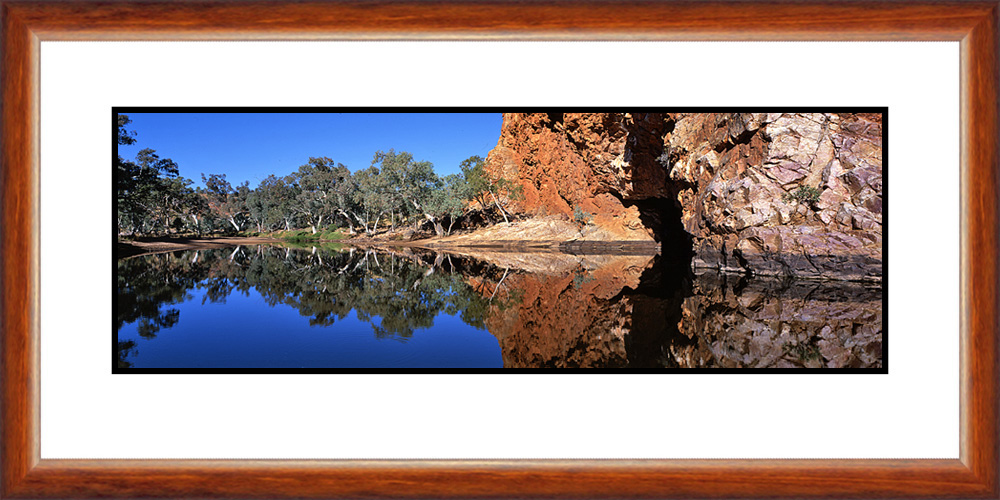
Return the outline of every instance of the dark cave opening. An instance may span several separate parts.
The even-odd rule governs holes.
[[[626,339],[626,350],[630,367],[679,367],[681,362],[676,357],[692,349],[697,342],[681,333],[679,326],[682,316],[682,305],[685,298],[691,295],[694,276],[692,267],[693,249],[693,237],[685,229],[682,222],[682,211],[678,201],[663,197],[640,200],[623,201],[624,205],[638,208],[643,225],[652,230],[654,238],[661,246],[660,253],[643,273],[638,288],[625,292],[629,296],[632,309],[631,333]]]
[[[682,222],[682,211],[678,201],[667,198],[650,198],[642,200],[622,200],[626,206],[634,206],[640,210],[640,219],[644,226],[652,230],[654,239],[661,245],[661,255],[668,260],[687,261],[690,266],[691,259],[694,255],[692,235],[686,231]]]

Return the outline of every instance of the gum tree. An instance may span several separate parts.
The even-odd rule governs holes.
[[[405,152],[398,153],[391,149],[387,152],[379,151],[375,154],[372,165],[379,167],[385,177],[386,185],[392,189],[391,197],[399,200],[401,204],[413,209],[417,213],[423,215],[433,226],[438,236],[444,236],[444,230],[438,219],[429,208],[429,204],[442,185],[442,181],[434,172],[432,163],[425,161],[415,162],[412,154]]]

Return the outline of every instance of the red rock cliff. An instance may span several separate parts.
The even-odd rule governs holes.
[[[590,223],[623,240],[691,238],[697,266],[760,274],[863,279],[880,279],[882,262],[882,120],[880,114],[684,113],[538,113],[534,114],[505,114],[499,143],[487,159],[491,173],[519,181],[524,197],[514,205],[518,211],[533,215],[562,214],[571,218],[580,211],[593,215]],[[681,225],[688,235],[664,230],[672,224]]]

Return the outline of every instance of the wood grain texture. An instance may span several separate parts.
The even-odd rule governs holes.
[[[572,2],[533,1],[483,2],[429,1],[260,2],[9,2],[43,39],[370,39],[572,39],[579,40],[689,39],[710,40],[754,39],[765,40],[837,40],[960,39],[988,12],[995,2],[841,2],[597,1]]]
[[[998,105],[998,2],[564,2],[410,2],[48,2],[0,2],[2,129],[0,133],[0,262],[2,330],[0,498],[146,497],[181,498],[929,498],[998,498],[1000,383],[998,232],[1000,109]],[[960,460],[600,461],[134,461],[39,460],[35,427],[37,390],[36,325],[33,320],[38,268],[35,228],[37,213],[37,57],[39,40],[179,40],[184,39],[293,39],[718,40],[962,40],[963,281],[962,358],[962,447]]]
[[[1000,448],[1000,423],[999,400],[1000,371],[998,361],[1000,325],[998,310],[1000,274],[998,270],[998,237],[1000,193],[997,182],[1000,171],[1000,64],[998,60],[998,8],[992,10],[962,41],[963,86],[964,176],[963,196],[967,198],[965,218],[967,234],[964,248],[967,313],[962,365],[963,377],[963,439],[962,460],[991,491],[998,491],[998,468]]]
[[[160,497],[304,498],[702,498],[851,498],[976,498],[989,494],[959,461],[690,461],[553,461],[363,462],[209,462],[118,462],[114,463],[45,461],[30,474],[24,487],[36,497],[137,497],[154,492]]]
[[[34,158],[34,91],[36,38],[4,4],[0,10],[0,51],[0,167],[0,282],[2,289],[0,296],[0,363],[0,410],[0,497],[7,497],[35,463],[34,400],[35,390],[34,379],[37,368],[32,353],[36,337],[32,322],[35,266],[31,265],[34,256],[33,247],[34,195],[33,182],[36,172]]]

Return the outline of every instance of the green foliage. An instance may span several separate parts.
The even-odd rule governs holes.
[[[288,231],[281,233],[280,238],[286,241],[293,242],[308,242],[331,241],[346,239],[347,235],[341,232],[340,229],[329,231],[320,231],[313,233],[309,230]]]
[[[584,211],[580,206],[574,206],[573,217],[575,222],[581,225],[586,225],[591,223],[593,219],[593,215],[589,213]]]
[[[182,230],[189,215],[200,209],[197,203],[193,202],[194,190],[190,187],[191,181],[179,177],[177,164],[172,160],[159,157],[154,150],[145,147],[131,161],[117,154],[113,162],[115,190],[117,237],[124,232],[131,235],[146,234],[157,231],[166,233]],[[126,115],[116,115],[116,144],[121,145],[136,144],[135,132],[126,128],[131,121]]]
[[[291,201],[288,208],[295,213],[315,232],[325,221],[330,221],[342,210],[349,208],[351,201],[345,197],[338,196],[340,185],[344,178],[350,175],[346,167],[327,157],[310,157],[307,164],[303,165],[286,180],[294,186],[296,197]]]
[[[478,204],[481,208],[485,209],[489,206],[488,195],[492,183],[485,170],[485,160],[479,156],[473,156],[461,162],[460,169],[465,180],[466,186],[465,198],[473,201]]]
[[[492,202],[506,221],[509,212],[506,207],[510,201],[523,199],[523,194],[521,186],[515,182],[499,176],[493,177],[485,170],[486,162],[481,156],[474,156],[465,160],[459,165],[467,184],[465,194],[466,198],[477,203],[487,214]]]
[[[288,176],[268,175],[255,189],[246,182],[235,186],[222,174],[201,174],[202,187],[195,187],[194,182],[179,175],[177,163],[158,156],[153,149],[141,150],[133,160],[118,156],[114,159],[118,231],[119,237],[162,234],[244,234],[251,229],[258,234],[282,230],[308,228],[309,236],[297,236],[309,240],[343,238],[345,233],[323,234],[323,228],[335,224],[346,227],[346,234],[355,234],[358,226],[371,235],[385,227],[422,221],[430,222],[438,235],[448,234],[473,209],[480,209],[490,221],[500,216],[509,221],[508,204],[523,197],[519,183],[503,178],[494,178],[486,172],[486,160],[477,155],[461,162],[461,173],[441,177],[436,174],[432,163],[415,159],[411,153],[392,150],[376,152],[369,167],[352,172],[346,166],[326,157],[310,157],[306,163]],[[117,115],[117,141],[119,145],[135,144],[137,135],[126,127],[132,122],[126,115]]]
[[[797,190],[783,194],[783,200],[787,203],[794,201],[807,204],[813,204],[819,201],[822,192],[819,188],[815,188],[808,186],[800,186]]]
[[[812,343],[813,339],[809,339],[808,341],[792,345],[790,344],[786,344],[783,349],[786,354],[790,354],[793,358],[804,361],[810,361],[822,359],[822,355],[817,344]]]
[[[117,139],[116,141],[118,145],[130,145],[135,143],[136,141],[135,137],[136,133],[125,128],[132,122],[127,115],[119,114],[117,116]]]
[[[426,161],[415,161],[412,154],[405,152],[397,152],[391,149],[387,151],[379,151],[375,153],[371,168],[377,168],[381,171],[379,188],[386,194],[380,198],[389,205],[380,209],[384,211],[397,211],[401,213],[422,216],[433,225],[436,232],[440,237],[444,232],[440,222],[442,203],[435,203],[435,198],[440,199],[438,191],[443,187],[443,180],[434,172],[433,163]]]
[[[434,192],[428,201],[426,209],[440,219],[449,221],[446,233],[450,234],[453,224],[466,213],[469,203],[468,193],[469,189],[465,177],[459,174],[451,174],[443,178],[442,187]]]
[[[223,302],[233,293],[248,293],[253,287],[270,306],[285,304],[295,309],[313,325],[331,325],[355,311],[358,319],[369,323],[376,337],[410,338],[417,329],[430,327],[441,313],[460,316],[464,322],[482,329],[492,310],[505,308],[522,301],[521,296],[494,282],[487,290],[478,290],[468,283],[459,266],[454,266],[441,257],[425,260],[417,256],[405,257],[372,251],[341,252],[338,245],[309,245],[303,250],[273,246],[199,250],[139,257],[118,261],[118,308],[116,312],[116,332],[129,323],[138,323],[140,336],[150,338],[178,323],[178,310],[170,307],[191,298],[190,290],[200,289],[207,302]],[[127,358],[134,353],[135,344],[118,343],[119,366],[127,366]]]
[[[590,282],[594,280],[593,276],[585,270],[581,268],[574,272],[573,284],[575,289],[579,289],[582,285]]]
[[[201,178],[206,187],[204,193],[210,211],[230,226],[225,229],[237,232],[242,231],[244,226],[250,219],[250,211],[247,206],[251,191],[247,182],[235,187],[228,182],[225,174],[211,174],[206,176],[202,173]]]

